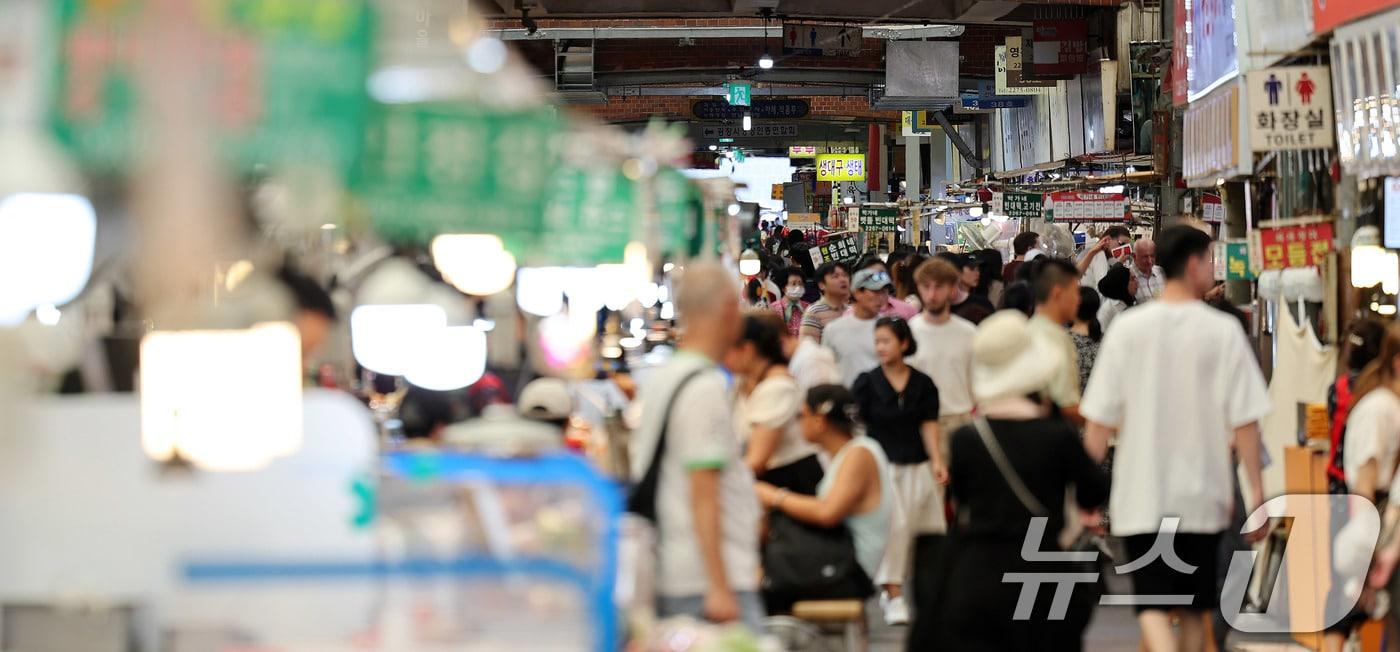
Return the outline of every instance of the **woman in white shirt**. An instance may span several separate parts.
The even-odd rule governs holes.
[[[1136,304],[1137,280],[1124,265],[1113,265],[1098,284],[1099,293],[1104,297],[1096,319],[1105,333],[1114,317]]]
[[[734,428],[745,450],[744,461],[758,479],[800,494],[814,495],[823,475],[823,469],[814,447],[802,438],[797,422],[801,394],[796,381],[788,371],[783,339],[786,329],[781,317],[770,311],[752,311],[743,318],[743,333],[739,341],[726,357],[726,365],[737,377],[733,401]]]
[[[801,496],[764,482],[757,483],[756,488],[762,505],[780,511],[797,520],[823,527],[832,527],[844,523],[851,532],[858,562],[869,578],[875,578],[886,546],[892,501],[889,468],[881,445],[867,436],[856,436],[856,399],[850,391],[839,385],[822,385],[809,390],[801,411],[801,432],[805,440],[819,446],[833,461],[815,496]]]

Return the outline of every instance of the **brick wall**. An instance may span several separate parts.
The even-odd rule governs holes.
[[[1003,27],[980,25],[969,25],[959,40],[960,46],[960,76],[979,76],[990,77],[995,74],[995,47],[1003,44],[1007,36],[1017,36],[1021,34],[1021,27]]]
[[[643,96],[639,97],[613,97],[607,104],[589,105],[574,105],[569,108],[577,112],[591,115],[601,120],[611,122],[642,121],[654,116],[675,120],[694,120],[690,109],[692,101],[700,99],[719,99],[714,97],[668,96]],[[880,121],[897,125],[900,118],[898,111],[880,111],[871,109],[865,96],[816,96],[801,98],[809,102],[811,109],[808,118],[845,118]]]

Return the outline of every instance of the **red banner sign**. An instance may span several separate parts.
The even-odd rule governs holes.
[[[1314,34],[1321,34],[1332,31],[1337,26],[1400,4],[1400,0],[1313,0],[1313,28]]]
[[[1188,103],[1189,85],[1188,73],[1189,65],[1188,52],[1189,36],[1186,30],[1187,14],[1189,3],[1184,0],[1174,0],[1174,29],[1171,64],[1167,75],[1173,106],[1181,106]]]
[[[1325,263],[1326,255],[1333,250],[1334,227],[1329,221],[1315,224],[1260,229],[1259,238],[1263,269],[1281,269],[1293,267],[1319,266]]]
[[[1085,72],[1088,60],[1088,37],[1087,22],[1080,20],[1038,20],[1032,22],[1031,71],[1035,78],[1069,78]]]

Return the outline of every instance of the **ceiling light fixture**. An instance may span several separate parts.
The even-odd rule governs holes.
[[[765,70],[773,69],[774,61],[769,52],[768,47],[768,25],[773,9],[765,7],[761,12],[764,22],[764,53],[758,61],[758,68]]]
[[[742,120],[742,127],[744,131],[750,131],[752,128],[752,119],[750,113],[744,113]]]

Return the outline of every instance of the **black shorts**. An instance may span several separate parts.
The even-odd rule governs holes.
[[[1172,549],[1180,560],[1195,568],[1191,573],[1185,573],[1169,566],[1162,557],[1151,552],[1159,536],[1155,533],[1125,536],[1123,541],[1128,557],[1120,562],[1120,566],[1130,564],[1151,554],[1156,558],[1145,566],[1125,574],[1131,579],[1134,595],[1144,599],[1134,605],[1137,612],[1153,609],[1165,610],[1182,609],[1201,611],[1212,610],[1218,606],[1220,597],[1217,585],[1220,533],[1206,534],[1176,533],[1170,540]],[[1191,596],[1190,604],[1175,603],[1169,604],[1151,603],[1151,599],[1167,596]]]

